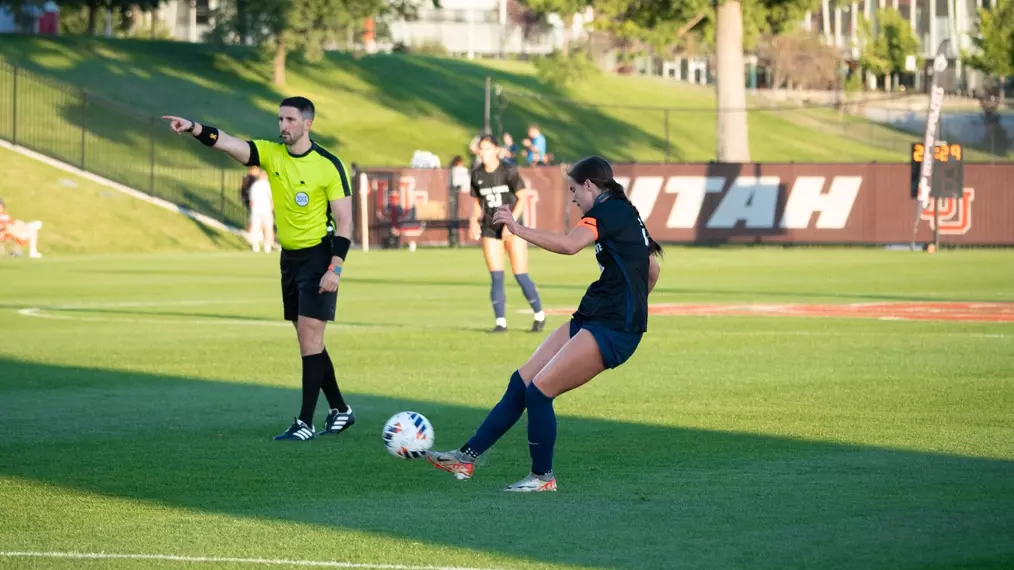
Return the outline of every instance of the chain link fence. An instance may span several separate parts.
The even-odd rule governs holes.
[[[40,75],[0,59],[0,138],[141,191],[237,227],[245,227],[247,215],[238,193],[245,171],[223,153],[200,152],[187,137],[174,135],[159,117],[148,115],[84,90]]]
[[[718,112],[714,107],[667,107],[593,103],[520,91],[493,83],[488,86],[486,120],[489,129],[498,139],[506,132],[512,134],[519,151],[523,153],[527,127],[531,123],[556,133],[550,151],[554,163],[569,162],[591,153],[607,153],[610,160],[651,163],[709,162],[714,160]],[[760,162],[879,162],[908,163],[912,143],[923,141],[927,110],[916,103],[924,100],[907,94],[845,95],[841,92],[822,92],[822,100],[803,103],[780,99],[758,92],[756,101],[740,111],[747,115],[752,160]],[[995,164],[1014,161],[1014,113],[1003,109],[987,114],[974,106],[953,104],[942,112],[936,138],[966,146],[966,162]],[[702,86],[699,98],[714,98],[713,92]]]

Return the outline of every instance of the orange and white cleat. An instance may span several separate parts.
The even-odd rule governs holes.
[[[427,459],[435,468],[443,470],[453,474],[459,480],[464,480],[469,479],[473,475],[475,464],[471,461],[459,450],[444,452],[437,452],[427,451],[426,454]]]
[[[555,477],[551,472],[544,475],[537,475],[531,472],[527,477],[505,488],[504,491],[509,492],[534,492],[557,491],[557,483]]]

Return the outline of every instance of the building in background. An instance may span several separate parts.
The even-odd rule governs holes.
[[[554,15],[539,20],[516,0],[441,0],[439,9],[426,2],[421,3],[417,19],[391,22],[390,46],[378,45],[380,50],[401,44],[408,47],[439,44],[448,54],[474,57],[544,55],[563,45],[563,21]],[[590,16],[590,12],[576,16],[570,38],[579,39]]]
[[[158,11],[158,17],[170,34],[172,38],[179,41],[196,42],[203,41],[204,36],[214,25],[212,18],[213,11],[218,7],[218,0],[169,0],[162,3]]]

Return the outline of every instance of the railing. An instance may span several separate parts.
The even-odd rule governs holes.
[[[245,171],[222,153],[204,152],[185,137],[175,136],[161,119],[109,100],[80,88],[45,77],[0,59],[0,138],[72,165],[79,168],[238,227],[246,227],[246,214],[238,192]]]

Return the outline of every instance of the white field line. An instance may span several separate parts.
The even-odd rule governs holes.
[[[389,570],[493,570],[487,569],[447,566],[357,563],[351,562],[250,558],[189,556],[161,554],[134,554],[70,552],[1,551],[0,558],[57,558],[83,560],[87,559],[98,560],[147,560],[192,563],[202,563],[221,564],[225,563],[332,568]]]
[[[25,156],[42,162],[59,169],[87,179],[98,184],[151,204],[183,215],[207,226],[243,237],[248,238],[246,231],[223,223],[210,217],[161,199],[149,195],[132,188],[78,168],[71,165],[1,139],[0,140],[0,147],[16,152]]]

